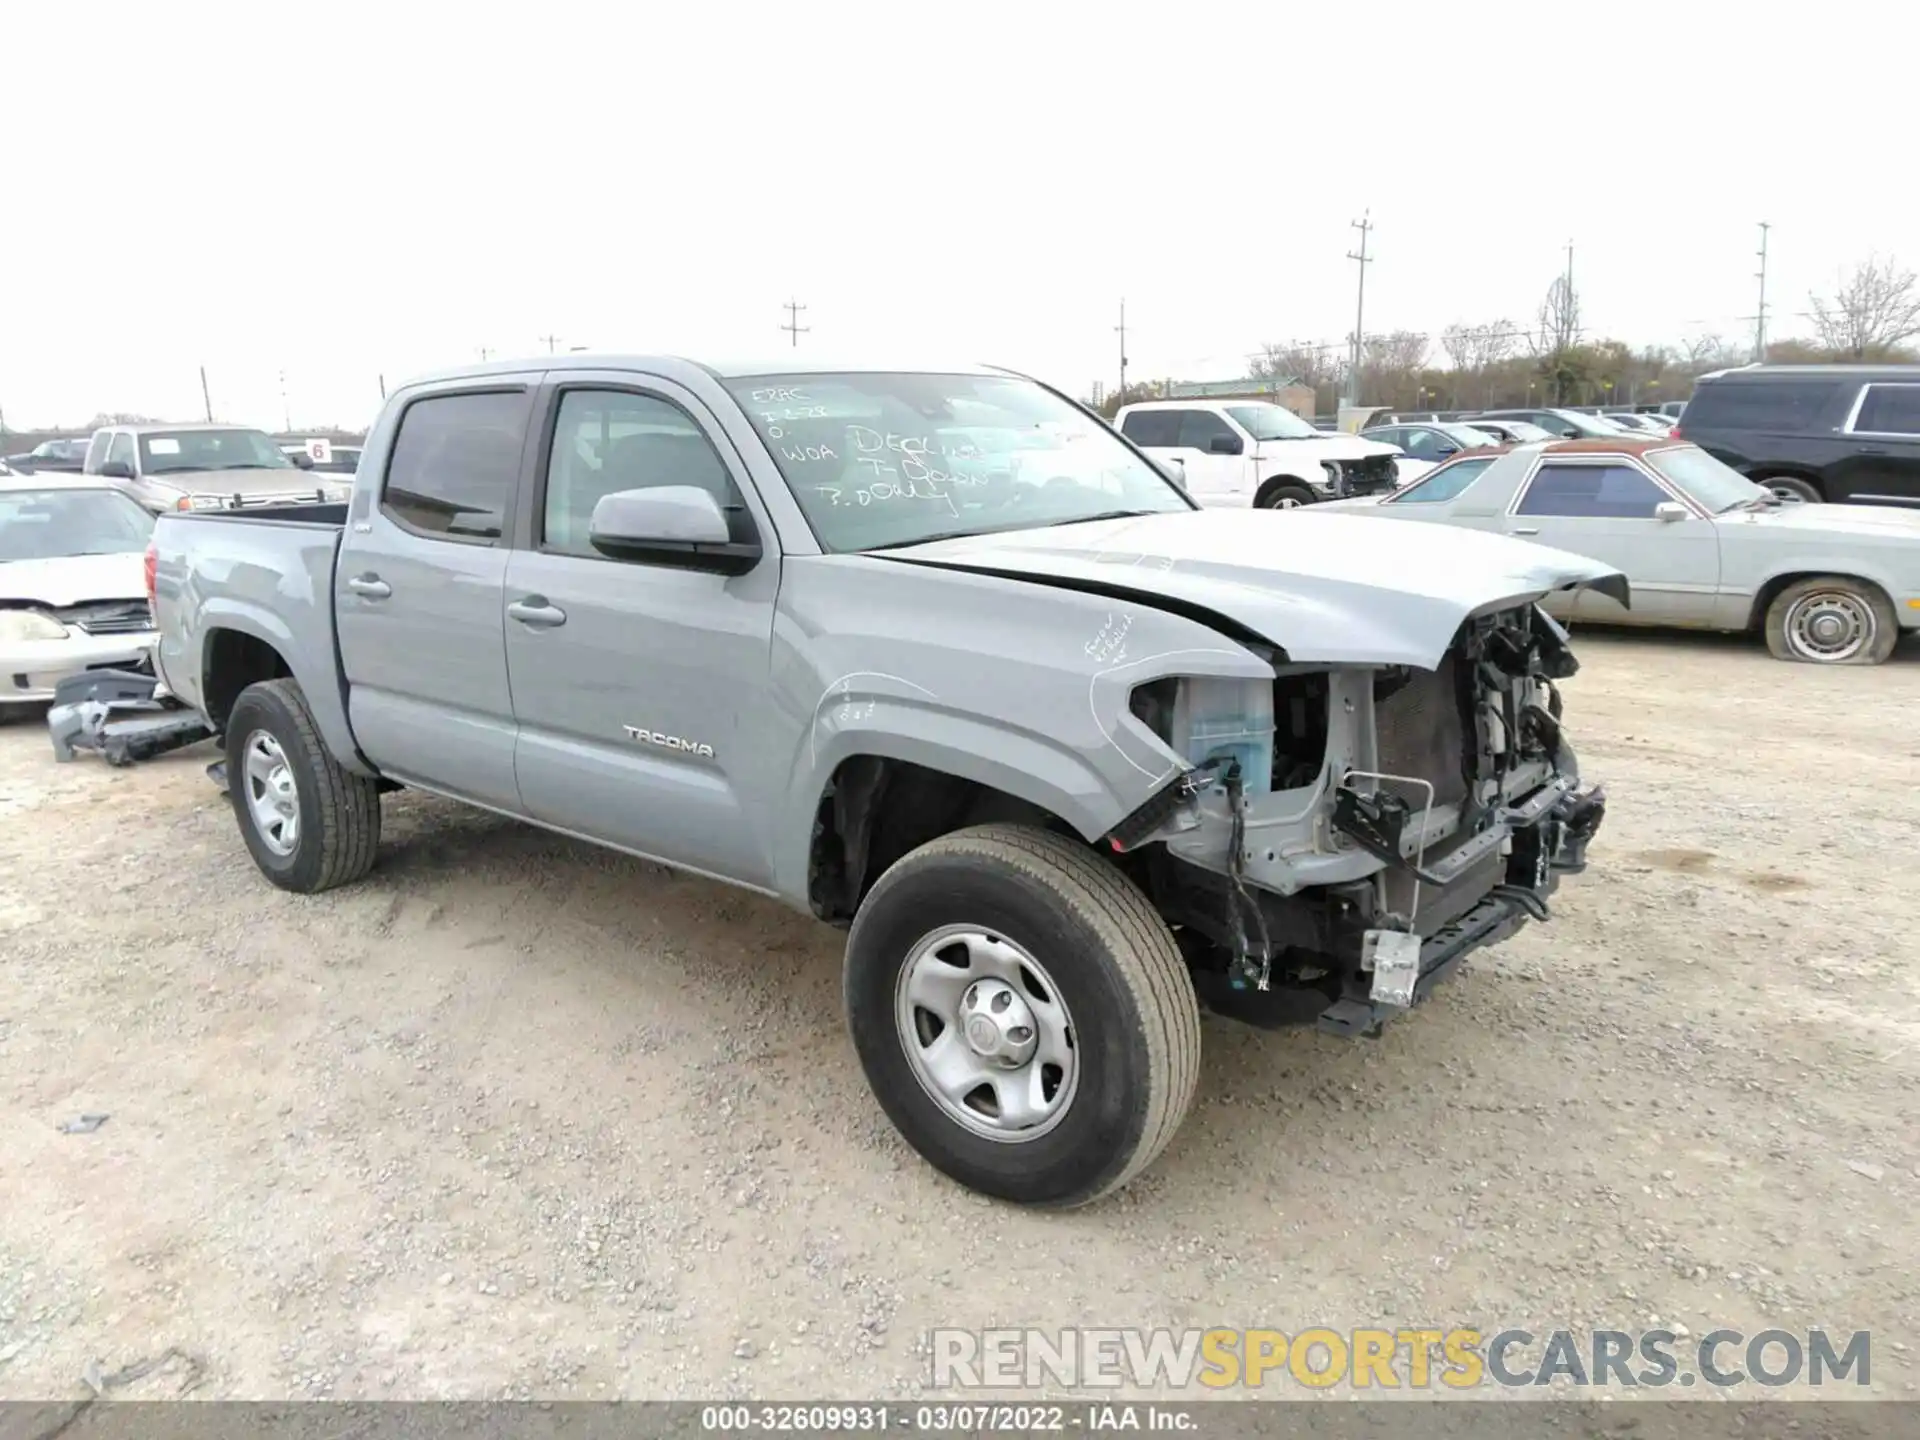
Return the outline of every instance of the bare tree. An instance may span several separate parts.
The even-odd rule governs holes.
[[[1535,331],[1527,337],[1535,357],[1548,358],[1560,357],[1577,343],[1581,327],[1578,294],[1565,275],[1557,277],[1549,287],[1537,313]]]
[[[1702,333],[1683,342],[1686,366],[1693,370],[1709,369],[1716,366],[1740,363],[1741,352],[1723,336],[1713,333]]]
[[[1256,354],[1247,358],[1251,377],[1282,382],[1295,381],[1303,385],[1315,387],[1332,382],[1337,378],[1338,366],[1330,351],[1325,347],[1302,343],[1268,343]]]
[[[1892,262],[1871,258],[1855,267],[1834,295],[1826,299],[1810,295],[1813,322],[1821,340],[1830,350],[1860,360],[1883,352],[1920,333],[1920,301],[1914,273]]]
[[[1425,365],[1430,344],[1424,333],[1403,330],[1365,337],[1362,354],[1362,368],[1370,372],[1404,374],[1419,370]]]
[[[1511,354],[1515,337],[1515,327],[1507,320],[1501,319],[1489,323],[1473,325],[1458,321],[1448,326],[1441,334],[1441,345],[1455,371],[1474,373],[1497,365]]]

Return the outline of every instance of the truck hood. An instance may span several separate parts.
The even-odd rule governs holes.
[[[312,495],[328,482],[328,478],[294,467],[284,469],[227,469],[162,471],[148,477],[155,483],[188,494],[260,496],[265,495]],[[332,481],[350,484],[352,476],[333,476]]]
[[[1355,436],[1328,432],[1317,437],[1256,442],[1255,458],[1263,461],[1297,456],[1314,464],[1324,460],[1351,461],[1399,454],[1397,447]]]
[[[99,600],[146,600],[143,553],[133,552],[124,554],[88,555],[49,559],[0,562],[0,602],[30,602],[50,608],[63,608]]]
[[[1321,506],[1282,511],[1203,510],[985,534],[888,550],[885,558],[1062,586],[1214,617],[1279,647],[1295,662],[1438,667],[1463,620],[1482,609],[1535,599],[1555,589],[1591,586],[1628,604],[1628,583],[1622,572],[1594,560],[1498,535],[1417,525],[1384,525],[1360,516],[1319,513]]]

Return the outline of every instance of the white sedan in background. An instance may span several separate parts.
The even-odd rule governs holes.
[[[1363,438],[1394,446],[1403,453],[1395,460],[1398,484],[1405,485],[1425,474],[1444,461],[1461,452],[1498,446],[1504,442],[1500,437],[1465,423],[1451,422],[1403,422],[1369,428],[1362,432]]]
[[[1760,632],[1777,659],[1825,664],[1879,664],[1891,656],[1903,632],[1920,631],[1920,513],[1883,505],[1786,504],[1690,442],[1622,436],[1558,441],[1455,457],[1385,498],[1336,502],[1316,508],[1397,521],[1422,521],[1507,535],[1609,563],[1629,577],[1631,605],[1591,591],[1549,595],[1542,605],[1559,617],[1605,623]]]
[[[118,488],[103,482],[51,475],[0,476],[0,705],[51,700],[58,681],[87,670],[110,667],[147,670],[156,638],[145,584],[145,552],[154,524],[153,517]]]

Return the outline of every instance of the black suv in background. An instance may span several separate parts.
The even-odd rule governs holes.
[[[1754,366],[1708,374],[1698,381],[1674,436],[1697,444],[1787,501],[1849,502],[1920,507],[1920,366]]]

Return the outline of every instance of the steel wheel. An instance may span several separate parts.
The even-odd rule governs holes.
[[[1787,645],[1798,658],[1819,663],[1843,663],[1872,648],[1878,634],[1879,621],[1873,607],[1863,595],[1844,590],[1814,590],[1796,598],[1787,611],[1783,627]]]
[[[264,845],[275,855],[285,857],[293,854],[299,844],[300,832],[298,787],[279,741],[266,730],[255,730],[248,736],[245,747],[245,797],[250,817]]]
[[[948,1117],[982,1138],[1009,1143],[1028,1142],[1051,1131],[1067,1113],[1075,1094],[1079,1069],[1071,1017],[1051,977],[1032,955],[1007,939],[975,927],[955,925],[935,930],[916,942],[898,975],[895,1010],[900,1040],[915,1078]]]

